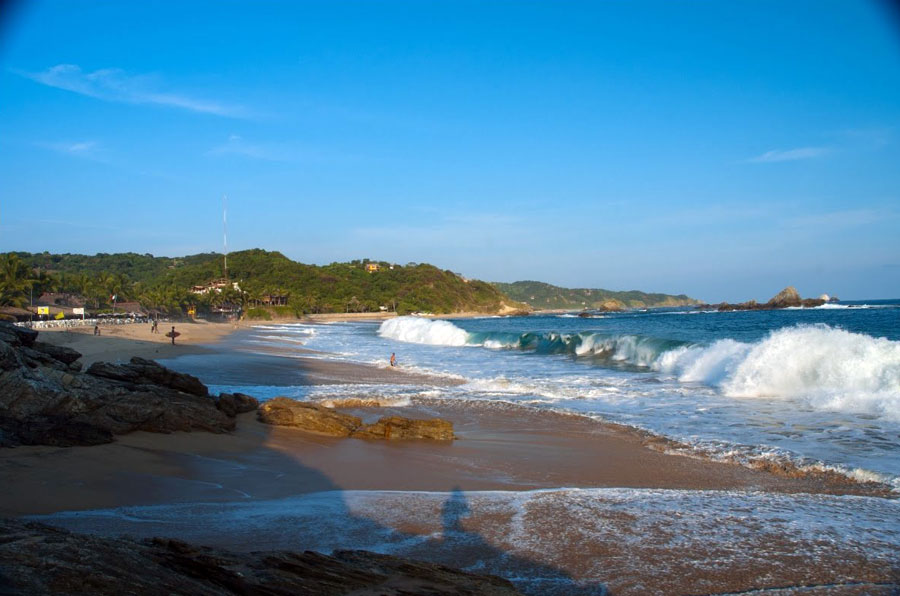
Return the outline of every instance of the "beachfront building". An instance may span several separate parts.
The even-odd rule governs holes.
[[[286,306],[290,295],[287,291],[280,293],[274,293],[264,294],[256,298],[251,298],[248,300],[248,304],[255,307],[270,306]]]
[[[207,294],[212,292],[219,293],[230,286],[236,291],[241,292],[238,282],[232,282],[226,279],[222,278],[207,283],[203,285],[196,285],[191,287],[191,292],[195,294]]]

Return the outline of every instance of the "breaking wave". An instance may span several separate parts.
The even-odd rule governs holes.
[[[681,382],[699,382],[718,388],[723,394],[733,397],[803,397],[810,407],[820,410],[849,411],[900,420],[900,342],[854,333],[824,325],[801,325],[776,330],[756,343],[744,343],[724,338],[708,346],[683,346],[662,354],[653,365],[654,370],[675,375]]]
[[[811,409],[860,413],[900,421],[900,342],[847,331],[825,325],[801,325],[775,330],[759,341],[747,343],[725,338],[706,345],[647,336],[588,332],[566,334],[551,332],[542,333],[468,332],[448,321],[401,317],[383,322],[379,331],[381,336],[414,343],[450,346],[478,346],[490,349],[527,351],[540,354],[557,354],[590,361],[601,366],[630,367],[661,372],[685,383],[700,383],[714,388],[724,395],[739,398],[800,398]]]
[[[478,346],[491,349],[531,351],[541,354],[562,354],[582,358],[589,358],[614,364],[619,363],[642,367],[650,367],[663,352],[685,345],[685,342],[635,335],[615,335],[592,332],[567,334],[551,332],[545,333],[468,332],[447,321],[424,319],[416,317],[399,317],[383,322],[378,332],[380,336],[410,343],[450,346]]]
[[[417,317],[397,317],[383,322],[378,331],[380,336],[410,343],[450,346],[466,346],[468,335],[466,331],[447,321],[441,320],[434,320]]]

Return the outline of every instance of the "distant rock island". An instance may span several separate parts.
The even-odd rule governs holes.
[[[708,304],[698,306],[698,308],[707,309],[713,308],[719,311],[752,310],[772,310],[793,307],[804,307],[808,308],[820,306],[828,302],[836,302],[838,298],[825,294],[818,298],[802,298],[794,286],[788,286],[765,303],[759,303],[755,300],[734,304],[730,303]]]
[[[518,281],[513,283],[505,283],[493,282],[492,285],[512,300],[524,303],[537,310],[579,310],[586,309],[606,311],[624,310],[629,308],[672,307],[699,305],[700,301],[683,294],[675,295],[637,291],[614,291],[602,289],[573,289],[560,287],[537,281]]]

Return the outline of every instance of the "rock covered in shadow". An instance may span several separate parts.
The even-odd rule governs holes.
[[[0,322],[0,447],[24,444],[39,444],[59,446],[93,445],[112,441],[112,436],[138,430],[160,432],[202,430],[219,433],[234,430],[236,414],[252,410],[257,404],[252,397],[241,394],[228,394],[214,398],[209,396],[208,388],[195,377],[173,371],[150,360],[134,358],[127,364],[95,363],[85,372],[81,372],[80,354],[72,349],[36,342],[37,332]]]
[[[250,412],[257,409],[259,403],[257,399],[249,395],[237,392],[232,394],[226,393],[221,394],[215,399],[217,408],[230,417],[233,417],[239,414]]]
[[[339,437],[350,437],[370,439],[413,439],[450,440],[454,439],[452,422],[441,419],[416,420],[398,416],[384,417],[370,425],[365,425],[359,417],[344,413],[316,404],[294,400],[284,397],[276,397],[259,406],[258,417],[260,421],[273,425],[295,427],[306,431]]]
[[[73,533],[40,524],[0,518],[0,593],[44,595],[88,593],[102,595],[137,594],[159,595],[180,594],[200,595],[227,594],[257,595],[369,595],[398,596],[411,594],[509,596],[519,594],[508,580],[493,576],[471,574],[445,566],[361,551],[337,551],[331,556],[308,551],[301,553],[282,551],[238,553],[192,545],[178,540],[159,538],[142,542],[126,539],[113,539]]]
[[[209,396],[208,388],[197,378],[188,374],[175,372],[153,361],[137,357],[133,357],[128,364],[116,364],[104,362],[97,362],[88,367],[87,374],[108,379],[124,382],[134,386],[141,385],[156,385],[169,388],[181,392],[198,396]]]

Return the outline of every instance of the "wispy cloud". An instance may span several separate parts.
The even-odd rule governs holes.
[[[275,142],[263,143],[251,142],[236,134],[231,134],[225,142],[210,149],[206,154],[213,156],[239,156],[257,160],[285,163],[317,163],[321,164],[355,162],[361,160],[363,156],[325,148],[305,145],[297,142]],[[366,160],[371,161],[371,157]]]
[[[801,147],[787,150],[777,149],[771,150],[757,156],[744,160],[749,163],[769,163],[791,161],[811,159],[818,158],[831,153],[832,149],[828,147]]]
[[[35,146],[65,155],[99,162],[108,163],[106,152],[104,148],[99,142],[91,140],[84,140],[80,141],[35,142]]]
[[[68,64],[59,64],[44,71],[35,73],[19,72],[18,74],[44,85],[65,90],[106,101],[125,103],[156,105],[227,117],[246,117],[247,113],[242,107],[214,101],[195,98],[184,94],[166,90],[158,77],[147,75],[132,75],[120,69],[114,68],[101,69],[90,72],[83,71],[78,65]]]

